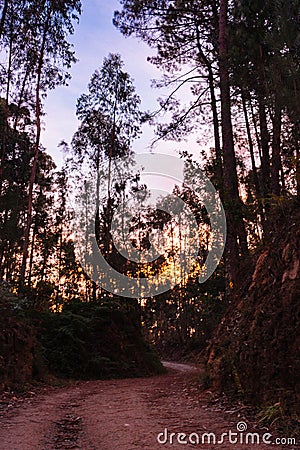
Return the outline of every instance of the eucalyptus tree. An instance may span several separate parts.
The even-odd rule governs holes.
[[[111,237],[110,230],[114,210],[121,202],[125,203],[125,197],[130,190],[135,176],[132,171],[133,158],[132,141],[139,136],[142,117],[140,110],[141,101],[135,90],[133,81],[128,73],[124,69],[124,64],[119,54],[109,54],[104,60],[102,66],[94,72],[88,85],[88,92],[78,97],[76,113],[80,123],[79,127],[72,140],[72,148],[73,154],[69,161],[70,166],[76,168],[76,172],[82,178],[81,171],[88,171],[87,179],[82,192],[82,198],[88,195],[84,191],[91,181],[96,183],[96,226],[98,243],[106,256],[111,259],[115,259],[116,253]],[[123,158],[121,166],[116,160],[121,157]],[[102,201],[102,207],[98,208],[100,196]]]
[[[20,251],[24,222],[23,224],[26,206],[26,191],[30,174],[30,162],[33,152],[33,144],[31,136],[24,129],[16,130],[11,127],[7,121],[7,116],[6,99],[0,99],[0,135],[6,132],[6,159],[2,174],[3,185],[0,200],[0,275],[1,279],[5,276],[6,279],[11,281],[15,279],[17,270],[19,266]],[[14,105],[9,105],[9,118],[11,118],[12,112]]]
[[[108,164],[107,196],[109,201],[111,196],[111,180],[112,162],[114,158],[119,157],[129,156],[131,149],[131,143],[140,133],[141,114],[139,109],[140,99],[136,93],[131,77],[123,69],[124,64],[119,54],[110,54],[104,59],[102,67],[94,72],[88,86],[88,93],[80,96],[77,103],[77,115],[82,124],[73,139],[73,146],[79,155],[85,152],[84,148],[88,149],[91,163],[95,165],[95,169],[99,172],[100,163],[107,160]]]
[[[31,81],[34,87],[34,107],[36,124],[35,131],[34,154],[31,169],[31,175],[29,180],[27,214],[24,235],[24,240],[22,261],[20,273],[20,288],[24,284],[32,218],[33,189],[36,175],[38,157],[40,148],[41,125],[42,103],[41,105],[42,96],[46,95],[47,91],[67,82],[69,75],[67,71],[76,60],[71,45],[67,40],[67,35],[74,33],[73,22],[77,17],[80,12],[80,1],[76,0],[70,0],[63,2],[57,0],[53,1],[47,0],[35,0],[26,4],[24,27],[24,32],[27,36],[26,43],[24,47],[24,57],[30,61],[30,67]]]
[[[18,229],[23,229],[23,242],[19,236],[17,244],[9,237],[13,247],[15,258],[11,255],[16,267],[20,268],[19,279],[20,294],[25,283],[27,266],[29,270],[27,281],[30,281],[34,266],[33,252],[36,248],[35,241],[41,234],[36,224],[40,215],[38,203],[43,196],[43,189],[39,175],[43,158],[40,141],[41,133],[41,118],[43,114],[43,100],[50,89],[62,84],[66,84],[70,77],[68,72],[71,66],[76,60],[72,46],[68,41],[68,36],[74,32],[74,21],[78,21],[81,10],[81,2],[77,0],[21,0],[17,2],[12,0],[0,1],[0,48],[1,52],[0,89],[3,100],[3,109],[1,106],[1,133],[0,144],[1,150],[0,189],[5,197],[12,199],[18,182],[21,200],[16,203],[21,211],[16,215],[12,213],[16,208],[4,202],[3,221],[9,223],[4,217],[15,217]],[[14,179],[9,179],[11,166],[21,170],[22,177],[17,175]],[[1,252],[1,261],[5,262],[10,258],[7,252],[10,247],[6,245],[6,251]],[[18,262],[20,258],[20,242],[22,242],[21,257],[21,268]],[[45,221],[44,234],[48,232]],[[28,252],[30,248],[30,260],[28,265]],[[23,170],[19,169],[23,164]]]
[[[97,178],[97,202],[98,204],[100,183],[99,172],[101,164],[107,164],[106,174],[105,178],[107,183],[107,213],[111,209],[112,195],[112,164],[114,159],[118,157],[127,157],[129,161],[132,155],[131,142],[139,135],[142,116],[139,109],[140,99],[136,93],[131,77],[123,69],[124,64],[119,54],[110,54],[104,59],[102,67],[94,72],[88,86],[88,93],[80,96],[77,103],[77,116],[81,122],[78,130],[73,137],[72,145],[77,161],[82,164],[88,158],[88,165],[94,168]],[[126,181],[120,179],[120,186],[124,191]]]
[[[53,270],[50,258],[54,256],[55,243],[56,239],[54,216],[54,198],[55,186],[54,171],[56,167],[54,161],[46,152],[40,150],[38,158],[34,192],[33,199],[33,212],[31,238],[29,248],[29,256],[28,271],[25,284],[29,290],[33,283],[41,285],[45,283],[46,276]]]
[[[0,75],[0,91],[4,100],[3,117],[3,125],[0,142],[1,154],[0,177],[0,193],[2,187],[3,175],[5,160],[7,152],[9,126],[8,122],[12,117],[10,105],[12,102],[12,93],[14,89],[17,74],[24,63],[24,55],[21,50],[23,44],[21,36],[21,28],[24,18],[23,13],[25,1],[21,1],[16,4],[8,0],[2,3],[2,11],[0,29],[1,70]]]

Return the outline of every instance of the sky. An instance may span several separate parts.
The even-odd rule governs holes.
[[[125,64],[125,69],[133,78],[136,89],[142,100],[141,110],[154,110],[158,108],[157,98],[168,94],[160,90],[151,88],[151,79],[158,79],[162,75],[159,69],[147,61],[147,57],[154,54],[154,50],[149,48],[146,44],[133,37],[125,38],[112,23],[114,10],[121,9],[118,0],[83,0],[83,9],[79,24],[75,26],[75,32],[73,36],[69,37],[69,41],[73,43],[76,56],[79,61],[74,65],[70,71],[72,78],[68,86],[58,87],[49,93],[45,103],[44,129],[42,135],[42,143],[53,158],[59,168],[63,162],[63,152],[58,148],[58,144],[63,140],[69,143],[78,125],[75,112],[77,99],[82,93],[87,92],[87,86],[93,72],[102,66],[104,57],[111,53],[119,53]],[[154,130],[146,124],[143,128],[142,137],[133,143],[133,148],[137,153],[149,152],[149,146],[154,136]],[[187,145],[171,142],[161,141],[155,147],[154,152],[176,154],[176,149],[187,149]],[[191,146],[196,150],[195,137]]]

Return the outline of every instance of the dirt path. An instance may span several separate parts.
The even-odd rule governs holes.
[[[171,363],[164,363],[169,369],[169,374],[145,379],[133,379],[83,382],[46,393],[24,401],[23,404],[4,412],[0,422],[0,448],[4,450],[42,450],[65,449],[100,450],[148,450],[193,448],[208,450],[218,448],[226,450],[231,449],[247,449],[264,450],[271,447],[262,443],[258,445],[244,445],[229,443],[225,436],[223,443],[213,445],[213,435],[208,445],[208,436],[204,437],[205,444],[200,444],[204,433],[215,433],[217,441],[221,439],[222,433],[237,432],[237,422],[244,422],[243,416],[237,417],[236,411],[223,411],[218,405],[209,401],[210,393],[200,394],[196,386],[199,370],[194,366]],[[248,423],[248,432],[258,431],[255,426]],[[276,449],[287,448],[291,449],[297,447],[276,445]],[[178,443],[178,432],[187,434],[179,438],[184,442]],[[259,430],[261,437],[267,430]],[[160,443],[156,439],[160,433]],[[189,439],[193,442],[185,444]],[[170,435],[176,433],[175,437]]]

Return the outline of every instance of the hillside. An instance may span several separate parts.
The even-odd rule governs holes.
[[[254,270],[250,274],[240,273],[240,279],[244,281],[241,286],[234,287],[229,307],[208,349],[208,367],[218,388],[232,395],[237,396],[258,407],[263,411],[269,411],[271,422],[283,414],[295,419],[300,399],[299,395],[300,389],[300,335],[299,331],[300,265],[299,243],[300,233],[299,222],[300,216],[299,205],[293,204],[279,213],[273,226],[276,231],[271,232],[266,243],[254,257]]]
[[[56,314],[48,312],[38,313],[29,309],[18,307],[18,301],[16,297],[2,291],[1,295],[0,338],[0,388],[5,388],[31,382],[35,379],[40,380],[47,380],[49,375],[63,378],[92,379],[147,376],[164,371],[158,358],[148,345],[143,340],[140,329],[133,319],[133,315],[120,305],[114,302],[103,304],[75,302],[65,306],[62,313]]]

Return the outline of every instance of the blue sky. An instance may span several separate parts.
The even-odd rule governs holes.
[[[42,142],[59,167],[63,161],[63,156],[57,145],[62,140],[69,142],[77,128],[78,124],[75,113],[76,103],[77,98],[87,90],[87,85],[92,74],[96,69],[102,66],[103,58],[110,53],[120,53],[125,64],[125,69],[133,78],[136,89],[142,100],[141,110],[154,110],[158,106],[156,98],[165,94],[150,87],[151,79],[160,78],[161,72],[146,60],[154,52],[144,43],[135,38],[125,38],[112,24],[113,13],[117,9],[121,9],[118,0],[83,0],[83,10],[79,24],[75,28],[75,34],[70,39],[74,47],[78,61],[71,69],[72,79],[68,86],[57,88],[48,94],[45,104],[44,130],[42,136]],[[154,131],[148,126],[143,126],[143,136],[135,142],[133,147],[138,152],[147,151]],[[187,145],[170,142],[159,142],[155,148],[156,152],[173,154],[177,149],[182,148],[186,149]],[[196,149],[194,142],[192,147]]]

